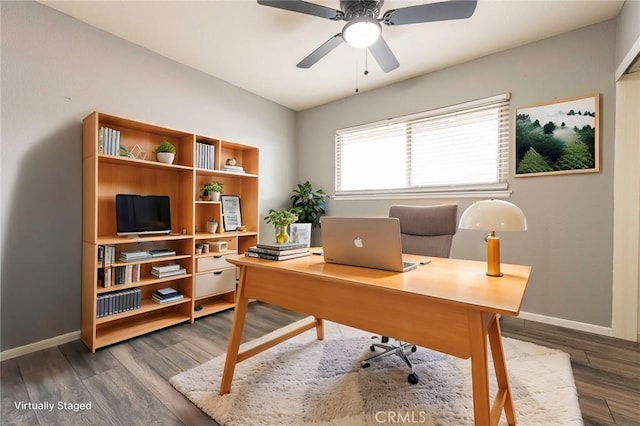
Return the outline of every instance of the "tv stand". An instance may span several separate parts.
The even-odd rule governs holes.
[[[258,210],[259,150],[255,147],[94,111],[83,120],[83,210],[81,339],[91,351],[134,337],[183,322],[193,323],[196,318],[233,308],[236,288],[236,267],[226,262],[225,257],[243,252],[258,242],[258,228],[260,217]],[[118,193],[166,195],[170,197],[172,221],[170,231],[162,233],[139,233],[135,235],[117,235],[115,197]],[[196,232],[206,229],[206,223],[214,218],[222,225],[222,206],[220,201],[201,201],[200,190],[204,184],[217,180],[224,184],[224,193],[240,196],[242,203],[242,220],[247,232],[224,232],[221,225],[215,234]],[[176,155],[172,165],[156,161],[153,151],[165,139],[176,147]],[[155,290],[171,287],[183,295],[183,299],[161,304],[151,300]],[[222,241],[228,248],[221,252],[197,253],[195,246]],[[242,172],[225,170],[224,164],[229,157],[235,159]],[[155,250],[168,250],[163,256],[134,255]],[[119,153],[119,145],[136,154],[124,156],[108,154]],[[109,134],[119,135],[114,146]],[[108,305],[117,298],[118,305]],[[222,243],[209,247],[223,247]]]

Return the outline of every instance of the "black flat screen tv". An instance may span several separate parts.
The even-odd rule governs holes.
[[[170,197],[162,195],[118,194],[116,196],[116,211],[117,235],[131,235],[148,234],[171,233],[171,225]]]

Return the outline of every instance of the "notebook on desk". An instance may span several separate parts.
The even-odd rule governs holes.
[[[366,218],[326,216],[321,218],[321,228],[324,258],[325,262],[364,267],[400,272],[404,272],[415,268],[419,263],[403,261],[399,220],[395,218]]]

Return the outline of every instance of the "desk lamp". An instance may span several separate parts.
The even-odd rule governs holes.
[[[487,200],[478,201],[469,206],[463,213],[460,219],[459,226],[460,229],[470,229],[490,231],[490,234],[484,239],[487,243],[487,260],[488,264],[487,275],[494,277],[500,277],[503,275],[500,271],[500,240],[495,234],[496,231],[522,231],[527,230],[527,222],[524,213],[515,205],[509,202],[491,199]]]

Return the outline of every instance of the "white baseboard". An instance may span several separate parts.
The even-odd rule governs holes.
[[[558,318],[531,313],[521,312],[518,318],[551,325],[608,336],[613,336],[612,329],[605,327]],[[0,361],[3,361],[31,353],[36,351],[45,349],[80,339],[80,330],[37,342],[0,352]]]
[[[53,347],[76,340],[80,339],[80,330],[46,339],[41,341],[0,352],[0,361],[4,361],[10,359],[24,355],[41,350]]]
[[[518,318],[551,325],[562,327],[575,330],[587,332],[600,335],[609,336],[609,337],[613,336],[613,329],[601,326],[569,320],[525,312],[520,312]]]

